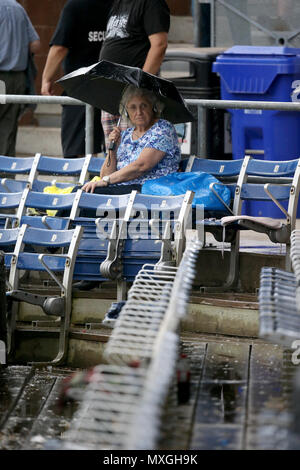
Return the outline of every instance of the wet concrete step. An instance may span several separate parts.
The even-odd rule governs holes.
[[[290,427],[291,417],[291,397],[294,374],[298,368],[291,362],[291,351],[258,339],[235,338],[218,335],[181,334],[181,349],[187,356],[190,363],[191,377],[190,396],[189,401],[179,405],[174,394],[169,397],[169,405],[164,417],[162,438],[158,448],[166,450],[213,450],[268,449],[281,450],[289,448],[291,441]],[[26,366],[10,366],[5,369],[0,369],[0,449],[42,449],[49,439],[59,438],[71,423],[75,407],[66,406],[62,409],[57,407],[62,380],[74,370],[67,368],[55,368],[49,367],[38,369]]]
[[[291,397],[296,366],[291,363],[291,350],[285,350],[280,346],[263,342],[262,340],[249,340],[216,335],[194,335],[182,334],[182,349],[188,356],[191,368],[191,393],[189,403],[175,407],[169,413],[172,418],[172,427],[174,431],[163,442],[163,448],[201,450],[281,450],[290,448],[292,438],[290,429],[292,420]]]
[[[201,448],[199,449],[226,447],[226,449],[243,449],[243,433],[246,416],[246,408],[249,350],[249,344],[229,342],[217,343],[212,343],[208,344],[202,375],[195,415],[195,423],[193,431],[192,449]]]
[[[11,366],[5,369],[0,369],[0,450],[19,450],[40,449],[46,440],[59,437],[69,424],[75,408],[70,405],[60,408],[58,403],[62,382],[74,369],[55,369],[50,367],[42,369],[38,369],[27,366]]]

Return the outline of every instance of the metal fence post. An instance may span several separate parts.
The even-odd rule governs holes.
[[[85,151],[86,155],[91,154],[93,153],[94,149],[94,108],[90,105],[86,104],[86,111],[85,132]]]
[[[197,106],[198,121],[197,150],[197,156],[203,158],[207,158],[207,150],[208,152],[207,145],[207,109],[204,107],[200,105]]]
[[[211,26],[211,4],[205,0],[195,0],[194,7],[194,43],[195,47],[210,47],[211,43],[211,32],[210,34]]]
[[[0,251],[0,364],[4,365],[6,362],[7,337],[7,321],[6,292],[6,285],[5,278],[6,274],[5,272],[4,257],[4,253]]]

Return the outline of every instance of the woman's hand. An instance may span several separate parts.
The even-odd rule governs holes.
[[[109,135],[109,139],[111,142],[113,141],[118,144],[120,140],[121,135],[121,131],[119,127],[114,127],[112,131]]]
[[[81,189],[85,191],[86,192],[94,193],[96,187],[107,187],[108,185],[105,181],[99,180],[101,181],[92,181],[87,183],[83,185]]]

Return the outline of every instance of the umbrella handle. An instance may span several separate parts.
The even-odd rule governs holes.
[[[115,141],[111,141],[109,145],[108,150],[114,150],[115,146]]]
[[[115,146],[115,141],[111,141],[109,145],[108,150],[114,150]],[[117,124],[117,126],[118,128],[121,122],[122,116],[119,116]]]

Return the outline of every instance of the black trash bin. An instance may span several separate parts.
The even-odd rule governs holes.
[[[221,95],[220,88],[220,79],[218,75],[212,71],[212,65],[219,54],[223,53],[225,49],[215,48],[169,48],[166,53],[160,72],[162,77],[171,80],[176,86],[185,99],[220,99]],[[224,138],[225,126],[224,124],[225,110],[207,109],[207,154],[205,157],[213,159],[222,159],[231,158],[231,154],[226,153]],[[178,136],[183,138],[182,151],[182,155],[197,154],[198,128],[197,129],[197,106],[189,105],[189,108],[192,112],[196,120],[195,122],[180,125],[176,125]]]

